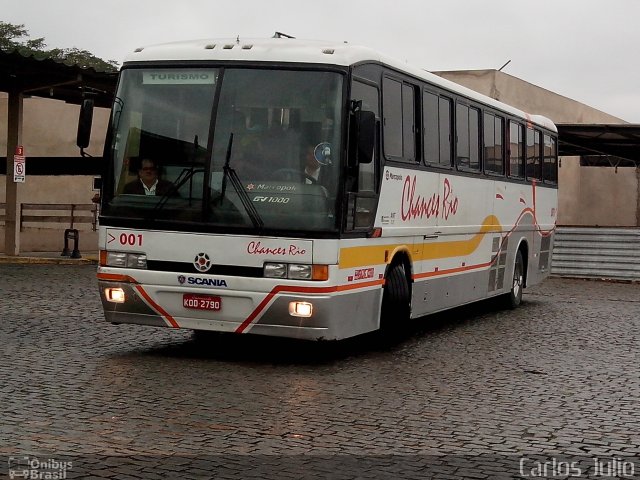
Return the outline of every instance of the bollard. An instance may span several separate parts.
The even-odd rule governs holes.
[[[65,229],[64,234],[64,247],[61,256],[70,256],[70,258],[82,258],[79,249],[79,231],[76,229]],[[74,241],[73,249],[70,253],[69,246],[69,240],[71,239]]]

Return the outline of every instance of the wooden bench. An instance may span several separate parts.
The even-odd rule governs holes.
[[[40,228],[60,228],[61,223],[64,228],[76,228],[78,224],[91,224],[93,232],[97,227],[97,207],[94,203],[86,204],[38,204],[22,203],[20,210],[20,230],[23,231],[26,224],[55,224],[55,227],[40,226]]]

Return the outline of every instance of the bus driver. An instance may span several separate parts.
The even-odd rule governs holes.
[[[123,194],[152,195],[157,195],[162,196],[170,192],[173,184],[165,180],[159,179],[158,172],[158,168],[155,161],[149,158],[144,158],[141,163],[138,173],[138,179],[126,184],[123,190]]]

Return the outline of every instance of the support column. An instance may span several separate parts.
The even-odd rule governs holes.
[[[20,252],[20,184],[15,182],[13,177],[14,167],[14,156],[17,146],[22,144],[23,100],[23,93],[15,91],[10,91],[8,101],[8,126],[6,163],[7,161],[6,179],[5,253],[10,256],[17,256]]]
[[[637,204],[636,211],[636,227],[640,227],[640,165],[636,165],[636,178],[637,182],[636,199]]]

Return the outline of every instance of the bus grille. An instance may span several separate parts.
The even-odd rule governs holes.
[[[252,267],[229,265],[213,265],[210,270],[204,273],[197,270],[193,263],[160,261],[156,260],[147,260],[147,270],[192,274],[194,273],[212,275],[259,278],[263,277],[263,269],[260,267]]]

